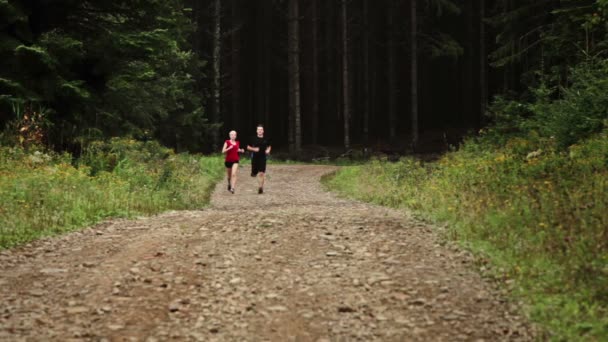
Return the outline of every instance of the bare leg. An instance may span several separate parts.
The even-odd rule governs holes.
[[[234,163],[231,170],[231,178],[230,176],[231,184],[231,188],[234,189],[235,189],[235,187],[237,179],[238,163]]]
[[[264,187],[265,177],[265,173],[263,172],[259,172],[258,182],[259,184],[259,188],[263,188]]]
[[[231,185],[231,168],[226,168],[226,173],[228,184]]]

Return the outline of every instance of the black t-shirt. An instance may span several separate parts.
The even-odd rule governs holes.
[[[250,141],[249,146],[254,147],[259,147],[259,152],[253,152],[253,156],[256,157],[265,157],[266,155],[265,151],[270,145],[270,141],[265,137],[259,138],[261,137],[254,136]]]

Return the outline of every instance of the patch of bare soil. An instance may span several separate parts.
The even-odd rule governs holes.
[[[533,339],[535,333],[526,320],[516,314],[516,308],[504,299],[474,271],[468,253],[441,245],[433,228],[417,221],[400,211],[338,198],[322,189],[318,179],[336,168],[320,166],[270,166],[265,194],[257,195],[257,182],[242,167],[236,193],[227,192],[224,181],[217,185],[210,207],[199,211],[180,211],[134,220],[114,220],[65,236],[40,240],[25,246],[0,252],[0,340],[14,341],[65,340],[116,341],[418,341],[525,341]]]

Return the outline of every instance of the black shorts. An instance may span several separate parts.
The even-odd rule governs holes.
[[[225,163],[225,167],[228,168],[233,168],[231,167],[235,164],[238,164],[238,161],[232,162],[230,162],[226,161]]]
[[[253,157],[251,161],[251,167],[252,165],[251,174],[252,177],[256,176],[259,172],[265,173],[266,171],[266,158],[262,157]]]

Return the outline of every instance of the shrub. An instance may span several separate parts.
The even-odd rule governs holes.
[[[199,208],[207,204],[214,184],[221,176],[223,171],[219,158],[174,153],[155,142],[140,142],[128,139],[114,139],[105,143],[94,143],[77,162],[72,164],[72,155],[4,147],[0,147],[0,202],[4,204],[0,208],[0,248],[17,245],[45,235],[60,233],[88,225],[108,217],[130,217],[135,215],[155,213],[170,209],[188,209]]]
[[[556,148],[563,151],[570,146],[600,131],[607,126],[608,118],[608,60],[590,60],[571,69],[570,76],[570,83],[567,87],[551,88],[545,83],[531,90],[534,99],[530,102],[524,102],[513,100],[508,100],[502,97],[496,98],[489,111],[494,125],[483,132],[485,141],[499,146],[504,144],[510,137],[535,135],[544,139],[554,139]]]
[[[447,154],[435,164],[427,165],[407,158],[395,164],[376,160],[365,165],[344,167],[332,178],[325,181],[329,186],[348,196],[371,202],[395,207],[412,209],[425,218],[449,223],[448,236],[461,242],[492,261],[505,271],[494,274],[498,279],[517,279],[516,294],[524,297],[531,305],[531,317],[543,324],[560,340],[579,340],[583,338],[599,340],[608,338],[608,267],[608,144],[608,129],[570,146],[564,153],[557,149],[551,139],[529,139],[524,136],[514,136],[504,142],[501,148],[490,148],[483,139],[469,139],[459,151]]]

